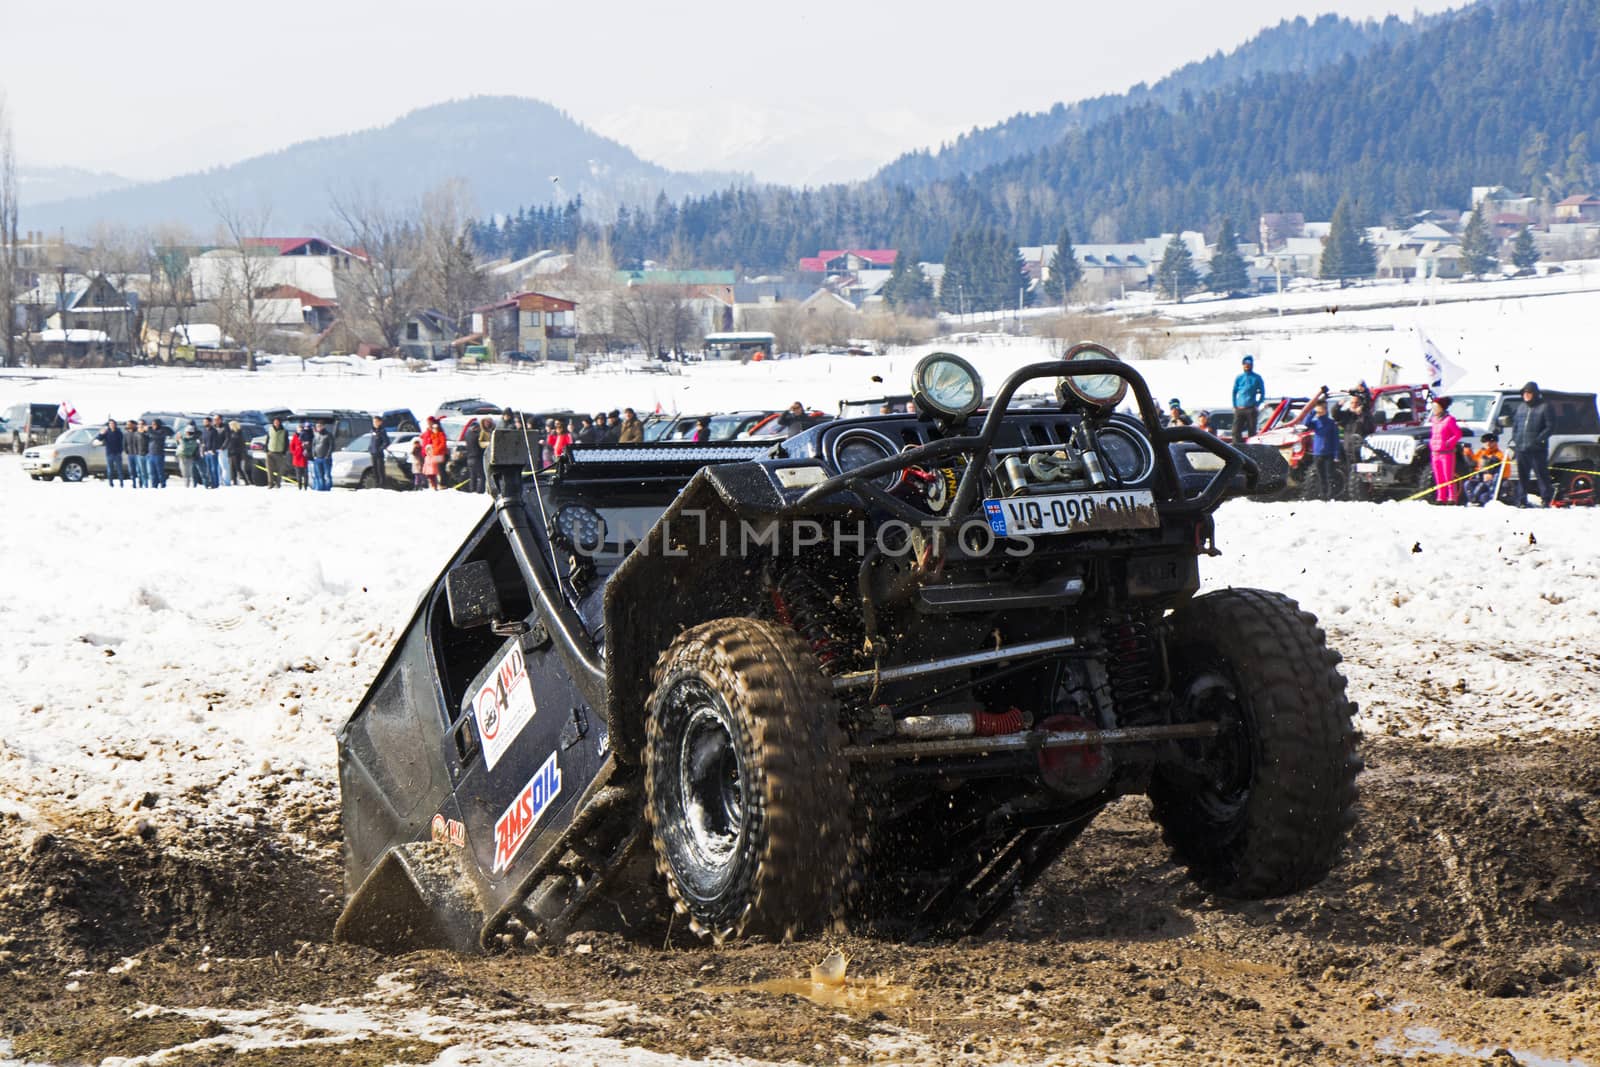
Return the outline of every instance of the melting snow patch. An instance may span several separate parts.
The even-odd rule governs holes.
[[[675,1056],[644,1050],[604,1036],[604,1024],[629,1017],[632,1006],[610,1000],[574,1006],[564,1012],[576,1022],[531,1022],[517,1009],[491,1010],[467,1001],[452,1001],[461,1014],[445,1014],[426,1008],[373,1003],[410,987],[393,975],[378,979],[379,990],[365,998],[366,1003],[340,1002],[324,1005],[284,1005],[255,1010],[146,1006],[134,1014],[135,1019],[175,1017],[216,1023],[223,1033],[135,1057],[109,1057],[100,1067],[154,1067],[175,1057],[209,1053],[221,1058],[264,1049],[327,1048],[331,1057],[363,1042],[413,1042],[420,1046],[437,1046],[434,1067],[515,1067],[534,1062],[559,1067],[602,1064],[626,1064],[632,1067],[671,1067],[692,1062]],[[756,1062],[715,1054],[696,1063],[745,1064]],[[551,1005],[529,1005],[536,1010],[549,1010]]]

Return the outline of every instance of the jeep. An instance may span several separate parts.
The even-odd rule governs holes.
[[[496,429],[488,454],[495,496],[487,514],[445,566],[338,738],[347,899],[335,936],[389,951],[437,945],[465,952],[559,940],[582,923],[657,930],[669,907],[705,939],[812,936],[840,919],[902,937],[948,936],[984,929],[1119,796],[1145,794],[1173,855],[1209,893],[1247,899],[1293,893],[1318,882],[1336,861],[1352,820],[1360,760],[1345,681],[1315,617],[1282,594],[1236,587],[1199,595],[1199,560],[1217,552],[1213,513],[1222,500],[1281,484],[1283,463],[1272,449],[1235,448],[1194,427],[1164,427],[1143,378],[1105,348],[1088,343],[1009,375],[983,411],[984,386],[970,363],[946,352],[923,357],[912,375],[916,412],[835,420],[781,441],[575,446],[552,467],[536,473],[537,443],[515,429]],[[1043,378],[1055,383],[1051,407],[1013,405],[1018,388]]]

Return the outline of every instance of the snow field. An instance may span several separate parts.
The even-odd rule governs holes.
[[[0,532],[0,557],[10,562],[0,613],[0,803],[25,810],[36,800],[122,810],[149,790],[168,798],[195,788],[194,806],[224,810],[249,801],[249,776],[268,767],[312,784],[334,782],[334,733],[370,683],[418,601],[485,506],[485,498],[453,493],[311,493],[238,489],[122,493],[105,486],[30,482],[12,462],[0,462],[0,495],[8,504]],[[1592,512],[1305,503],[1262,505],[1240,501],[1225,505],[1217,517],[1221,557],[1201,562],[1206,588],[1246,585],[1286,592],[1318,615],[1343,653],[1365,730],[1454,740],[1600,727],[1594,648],[1600,632],[1600,565],[1591,549],[1599,517]]]
[[[8,575],[0,605],[0,762],[6,787],[1,804],[43,796],[87,807],[123,808],[149,790],[168,797],[198,786],[216,806],[229,807],[248,800],[247,774],[265,768],[327,780],[334,769],[333,731],[365,690],[415,604],[485,506],[485,498],[454,494],[309,493],[239,489],[125,492],[100,484],[30,483],[10,460],[0,464],[0,496],[7,501],[0,544]]]

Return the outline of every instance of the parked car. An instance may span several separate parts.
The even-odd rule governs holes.
[[[106,462],[99,427],[77,427],[64,432],[52,442],[31,447],[23,453],[22,469],[35,480],[51,480],[58,476],[65,482],[80,482],[91,476],[103,477],[106,472]]]
[[[441,402],[437,407],[436,414],[441,416],[449,414],[484,414],[497,415],[504,408],[481,398],[461,398]]]
[[[1358,494],[1376,499],[1411,496],[1433,484],[1429,439],[1431,428],[1425,420],[1409,426],[1392,423],[1365,439],[1361,457],[1355,466],[1354,477]],[[1600,413],[1595,394],[1545,391],[1542,396],[1552,412],[1553,430],[1549,443],[1551,472],[1559,498],[1570,493],[1581,478],[1592,486],[1594,478],[1584,472],[1600,469]],[[1466,440],[1475,444],[1484,432],[1499,432],[1503,447],[1510,444],[1509,429],[1522,402],[1520,389],[1464,391],[1451,396],[1451,409]]]
[[[371,432],[356,438],[335,452],[332,458],[332,478],[334,486],[340,488],[365,489],[373,488],[375,481],[370,452]],[[412,471],[409,460],[410,442],[419,435],[415,432],[407,431],[391,434],[391,442],[386,451],[385,472],[387,485],[409,488],[412,482]]]
[[[798,426],[785,426],[780,423],[785,412],[774,412],[764,417],[738,435],[738,440],[760,440],[779,441],[802,431],[832,420],[833,416],[828,415],[820,411],[813,410],[806,413]]]
[[[774,413],[766,410],[748,410],[728,413],[710,413],[677,416],[655,439],[661,441],[690,441],[700,418],[710,420],[710,441],[723,441],[732,440]]]
[[[21,452],[33,445],[52,442],[69,428],[61,416],[59,405],[47,403],[17,403],[4,411],[5,439],[14,451]]]
[[[840,401],[838,415],[840,419],[874,416],[884,413],[884,405],[888,405],[890,414],[911,411],[912,398],[910,394],[893,394]]]

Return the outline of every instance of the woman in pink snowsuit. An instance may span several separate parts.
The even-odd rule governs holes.
[[[1434,480],[1436,485],[1435,503],[1454,504],[1458,502],[1458,487],[1455,483],[1456,456],[1462,433],[1455,419],[1449,412],[1450,397],[1435,396],[1432,401],[1430,447]]]

